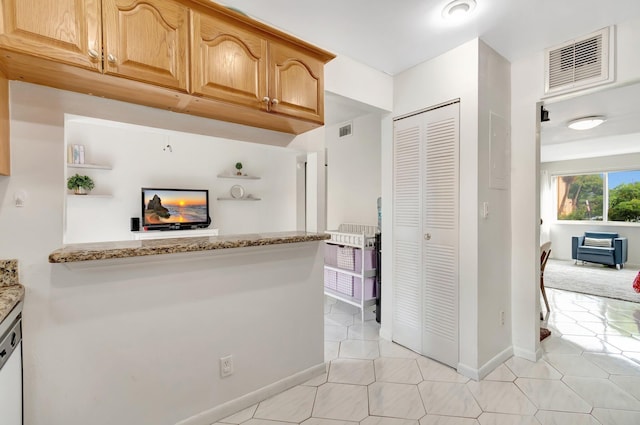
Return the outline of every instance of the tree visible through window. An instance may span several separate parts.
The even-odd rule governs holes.
[[[588,174],[586,175],[562,176],[557,177],[558,187],[558,212],[557,216],[559,220],[603,220],[603,200],[604,178],[604,174]]]
[[[608,221],[640,222],[640,171],[627,171],[623,172],[614,172],[608,173],[609,200]]]
[[[640,171],[622,171],[605,173],[561,176],[557,176],[557,220],[619,221],[640,223]]]

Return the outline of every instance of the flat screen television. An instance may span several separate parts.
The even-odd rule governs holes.
[[[142,208],[142,227],[146,230],[179,230],[205,228],[209,226],[211,222],[209,214],[209,192],[205,189],[177,189],[141,188]]]

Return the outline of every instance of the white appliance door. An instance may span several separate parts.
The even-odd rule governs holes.
[[[22,425],[22,343],[20,342],[0,371],[0,422],[4,425]]]

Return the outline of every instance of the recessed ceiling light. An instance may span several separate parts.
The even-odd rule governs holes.
[[[467,15],[475,9],[476,5],[476,0],[454,0],[446,5],[443,9],[442,16],[446,19],[458,19]]]
[[[588,117],[584,117],[573,120],[568,123],[568,127],[575,130],[588,130],[596,127],[600,125],[606,121],[605,116],[590,116]]]

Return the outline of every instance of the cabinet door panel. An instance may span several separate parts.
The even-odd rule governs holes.
[[[2,2],[0,26],[0,46],[10,49],[52,59],[61,62],[92,69],[100,70],[101,65],[100,0],[6,0]],[[93,57],[88,53],[92,51]]]
[[[188,9],[180,4],[171,1],[149,0],[144,1],[133,0],[103,0],[104,12],[103,27],[105,42],[105,72],[138,80],[186,91],[187,86]]]
[[[230,24],[221,19],[201,14],[193,11],[192,61],[193,92],[198,94],[217,99],[258,108],[266,109],[266,104],[261,100],[267,95],[266,88],[267,81],[266,74],[266,53],[267,45],[266,40],[236,25]]]
[[[272,104],[271,111],[278,113],[322,123],[324,118],[324,109],[323,62],[279,43],[271,42],[269,51],[270,59],[270,97],[277,100],[277,104]]]

